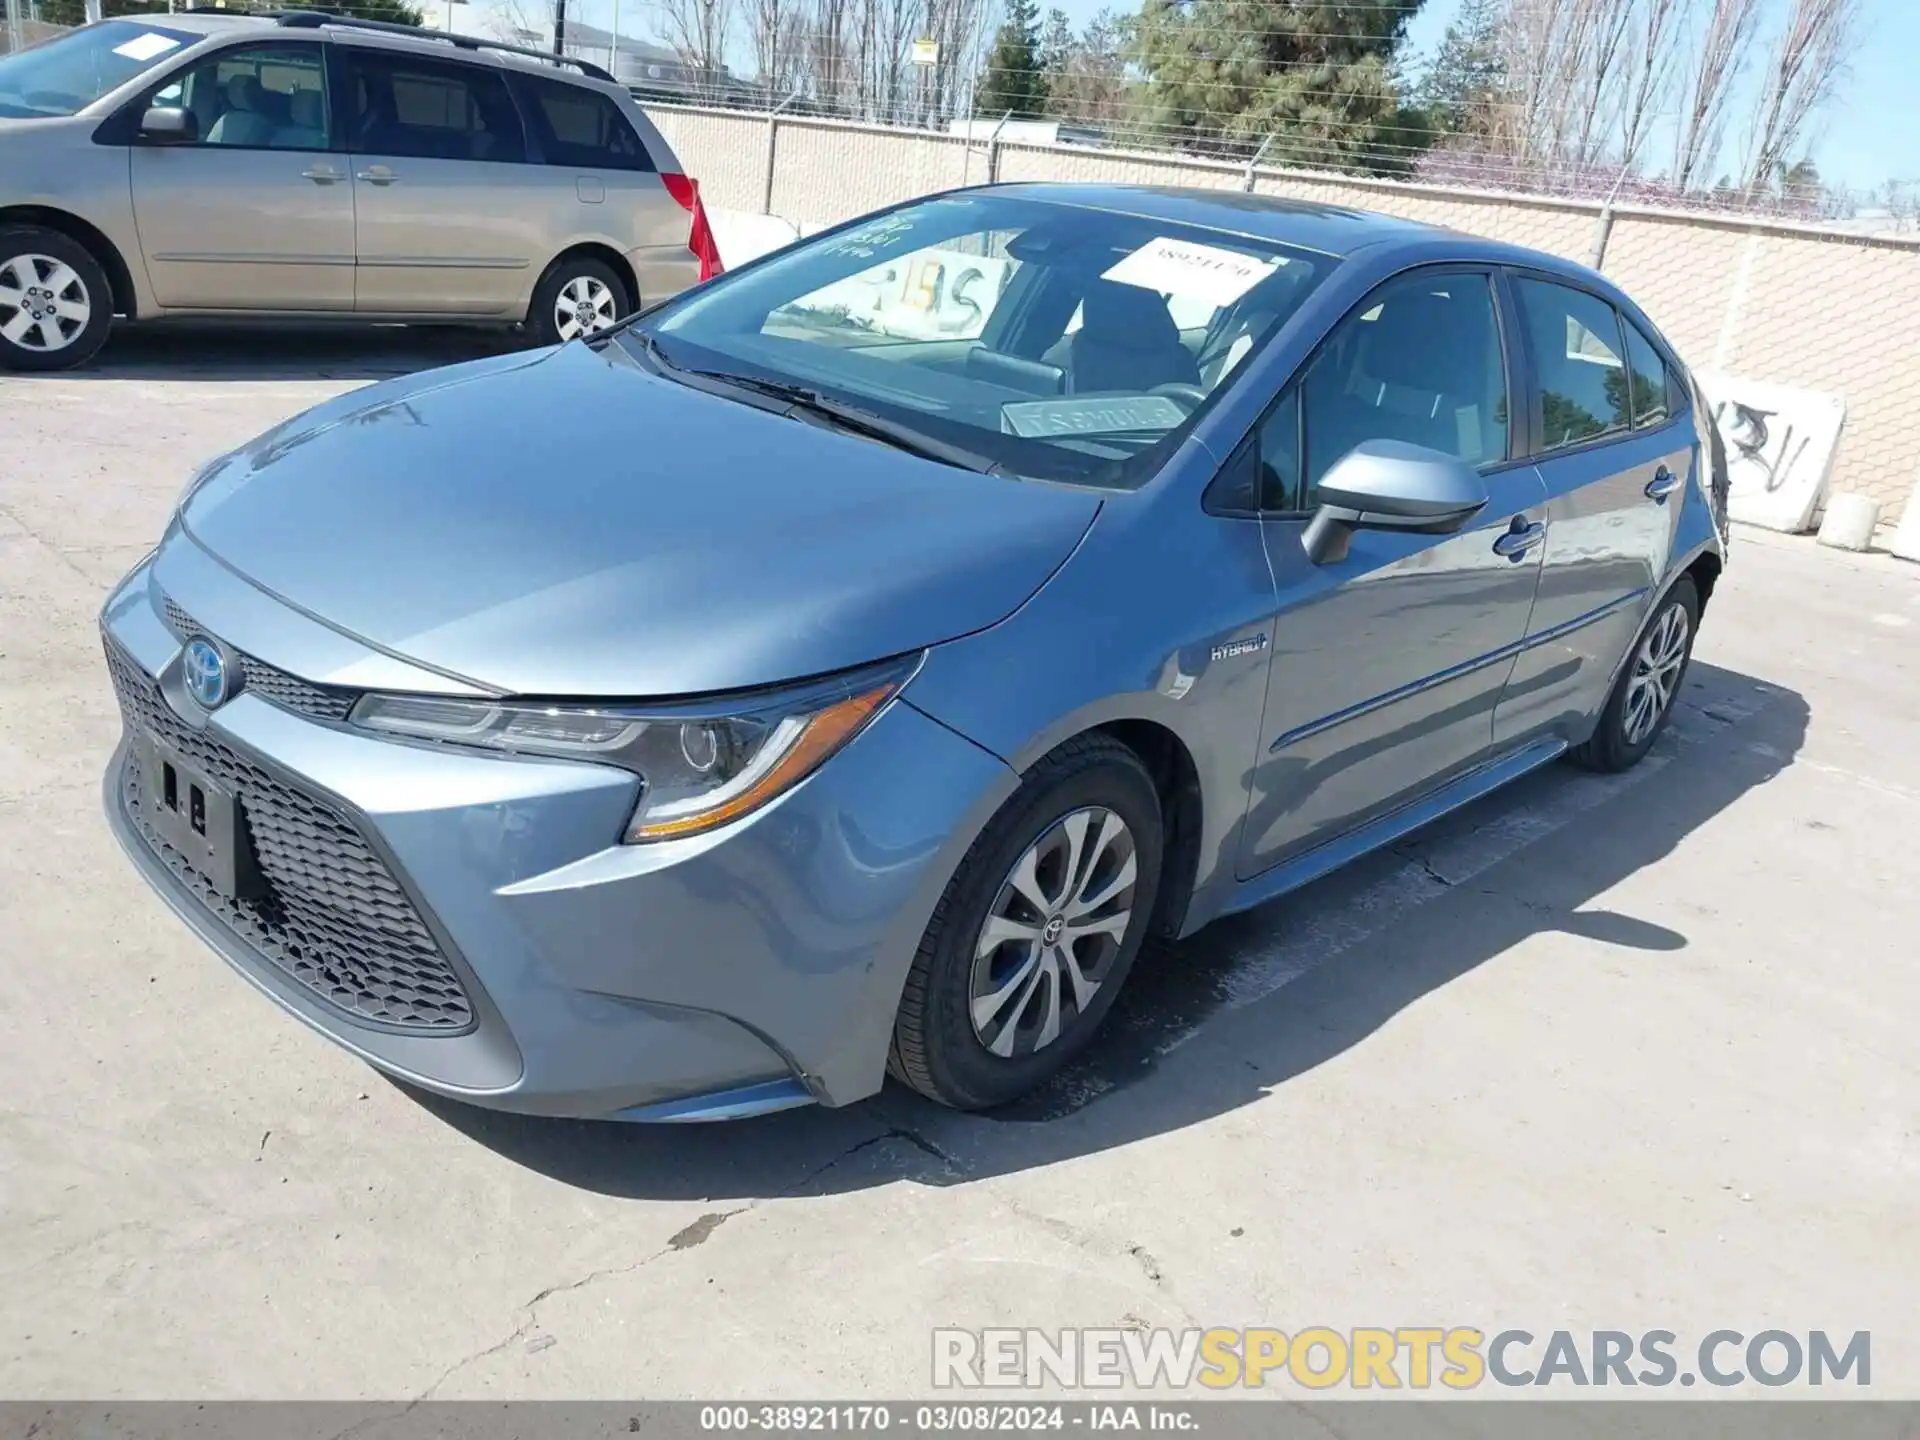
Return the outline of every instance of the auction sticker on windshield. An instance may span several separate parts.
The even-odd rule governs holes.
[[[114,53],[136,61],[148,61],[178,46],[179,41],[163,34],[148,31],[114,48]]]
[[[1279,258],[1260,258],[1225,248],[1160,236],[1128,255],[1104,272],[1103,279],[1208,302],[1218,307],[1230,305],[1286,262]]]

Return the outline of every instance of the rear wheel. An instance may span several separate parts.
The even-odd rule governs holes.
[[[1699,616],[1698,592],[1692,578],[1683,575],[1665,594],[1644,630],[1627,665],[1622,670],[1593,735],[1570,753],[1576,762],[1590,769],[1611,772],[1627,770],[1645,755],[1667,723],[1686,674]]]
[[[37,226],[0,227],[0,366],[23,371],[51,371],[79,365],[92,356],[106,340],[113,309],[110,286],[102,266],[85,247],[62,232]]]
[[[557,344],[601,332],[629,314],[635,306],[624,282],[607,263],[583,255],[557,260],[537,285],[527,322],[541,344]]]
[[[1090,1042],[1109,1010],[1144,940],[1161,873],[1163,828],[1157,792],[1135,753],[1104,735],[1072,740],[1041,761],[977,839],[946,889],[914,959],[898,1013],[889,1067],[894,1075],[931,1099],[962,1109],[983,1109],[1013,1100],[1058,1071]]]

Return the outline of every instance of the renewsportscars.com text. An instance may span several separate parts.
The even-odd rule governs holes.
[[[933,1385],[941,1389],[1109,1389],[1257,1388],[1288,1383],[1316,1391],[1332,1388],[1467,1391],[1489,1384],[1518,1387],[1867,1386],[1871,1385],[1871,1333],[1717,1329],[1691,1341],[1663,1329],[1534,1332],[1512,1328],[1489,1333],[1474,1327],[1358,1327],[1344,1331],[1318,1326],[1290,1332],[1273,1329],[940,1329],[933,1331]]]

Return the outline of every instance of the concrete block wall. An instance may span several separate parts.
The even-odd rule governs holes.
[[[1603,270],[1639,302],[1695,367],[1843,395],[1848,412],[1829,489],[1858,491],[1880,501],[1888,522],[1898,521],[1914,486],[1920,447],[1920,239],[1869,237],[1741,218],[1620,208],[1606,227],[1599,202],[1489,193],[1313,173],[1259,170],[1250,178],[1256,192],[1385,212],[1522,245],[1588,264],[1605,233]],[[1071,181],[1248,188],[1246,168],[1146,152],[1113,152],[1025,144],[969,145],[957,137],[835,121],[649,105],[649,112],[716,208],[776,215],[801,232],[936,190],[988,181]]]

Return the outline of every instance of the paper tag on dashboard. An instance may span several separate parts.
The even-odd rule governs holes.
[[[1105,279],[1168,294],[1188,296],[1220,306],[1231,305],[1255,285],[1274,273],[1284,261],[1275,258],[1263,259],[1226,248],[1160,236],[1131,253],[1104,272]]]
[[[139,62],[149,61],[180,45],[179,40],[154,32],[146,32],[114,48],[114,53]]]

